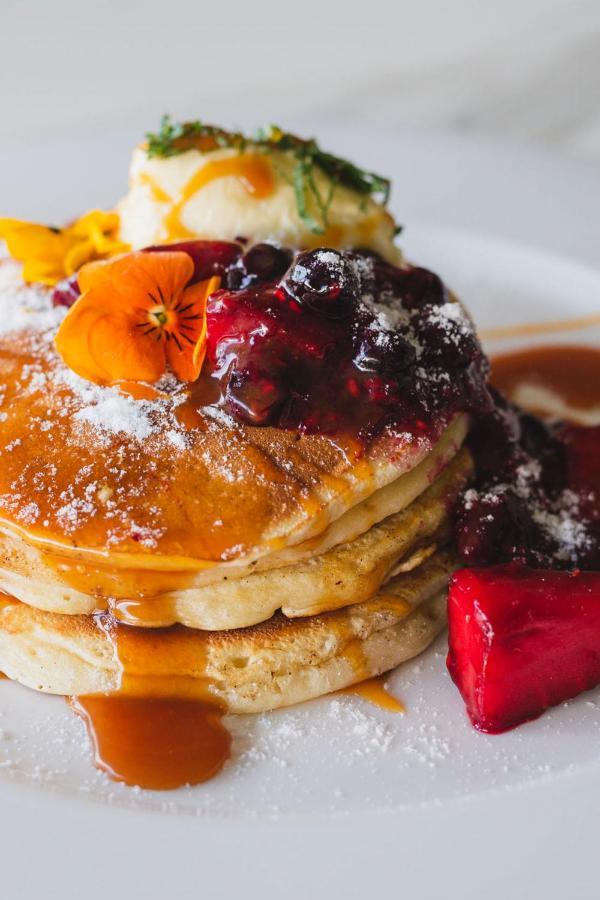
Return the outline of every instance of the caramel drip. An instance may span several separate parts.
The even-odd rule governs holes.
[[[405,707],[398,699],[388,692],[385,686],[384,676],[378,676],[358,683],[347,688],[340,692],[340,693],[358,696],[368,701],[379,708],[389,712],[400,713],[405,712]]]
[[[218,773],[229,756],[231,737],[221,721],[223,712],[213,704],[193,700],[126,697],[88,697],[70,697],[70,706],[84,722],[92,743],[95,765],[116,781],[153,790],[169,790],[188,784],[197,784],[212,778]]]
[[[169,194],[161,188],[149,174],[145,172],[141,172],[137,177],[138,182],[149,187],[152,199],[156,202],[161,203],[168,203],[172,202]]]
[[[193,581],[195,575],[194,571],[164,569],[164,571],[123,566],[117,565],[115,561],[111,562],[94,564],[90,561],[70,557],[56,551],[43,551],[41,555],[44,564],[53,570],[62,583],[82,593],[98,597],[100,609],[106,605],[106,598],[142,599],[147,597],[153,602],[163,594],[188,588]]]
[[[198,645],[197,634],[192,640],[184,628],[160,629],[149,632],[116,623],[110,616],[100,615],[95,618],[97,626],[111,643],[121,670],[120,691],[113,695],[73,697],[69,700],[71,707],[83,719],[92,743],[95,765],[115,780],[149,789],[162,790],[177,788],[185,784],[197,784],[216,776],[230,755],[231,736],[222,721],[226,711],[224,703],[216,696],[208,674],[206,657]]]
[[[600,405],[600,350],[592,347],[581,346],[558,345],[525,349],[492,357],[491,382],[512,399],[518,402],[519,393],[526,387],[541,389],[557,397],[563,404],[576,410],[589,410]]]
[[[353,671],[356,675],[358,680],[363,680],[367,677],[369,670],[368,661],[364,652],[362,640],[356,639],[349,642],[344,648],[341,655],[343,659],[350,663]]]
[[[152,385],[143,382],[121,381],[116,385],[123,394],[137,400],[156,400],[166,396],[162,392]]]
[[[185,204],[199,191],[212,181],[225,177],[235,177],[240,181],[250,196],[258,200],[268,196],[273,192],[274,186],[271,161],[262,155],[252,154],[239,154],[239,155],[209,162],[200,168],[190,179],[184,187],[178,199],[164,217],[165,237],[167,241],[197,236],[183,225],[181,215]]]
[[[56,360],[31,353],[26,335],[0,341],[0,366],[6,415],[0,422],[1,465],[0,470],[0,517],[12,531],[26,534],[28,542],[37,543],[45,560],[65,583],[78,590],[102,597],[148,597],[185,587],[195,571],[248,552],[260,544],[274,521],[296,520],[300,505],[305,521],[323,509],[314,498],[317,479],[347,470],[349,454],[355,458],[365,447],[348,447],[339,439],[307,436],[300,444],[291,430],[273,434],[264,430],[218,424],[203,410],[213,399],[215,387],[212,378],[199,379],[184,402],[178,405],[166,397],[162,408],[136,408],[152,432],[142,441],[119,431],[102,434],[76,418],[78,408],[88,406],[68,384],[55,377]],[[187,430],[185,451],[173,447],[168,438],[175,424],[175,415]],[[121,392],[134,393],[145,403],[151,386],[120,384]],[[39,377],[39,390],[31,378],[31,366]],[[363,464],[365,478],[369,467]]]
[[[379,702],[386,698],[381,696],[383,688],[377,677],[369,677],[372,671],[372,667],[364,649],[364,642],[359,638],[350,638],[341,651],[340,656],[349,663],[356,678],[355,683],[340,691],[360,695],[375,702],[379,693]],[[391,593],[385,595],[378,593],[372,602],[376,608],[380,608],[382,599],[384,599],[388,607],[400,618],[406,618],[413,610],[412,605],[401,596]],[[349,623],[345,621],[340,626],[338,637],[341,643],[348,635]],[[369,601],[365,601],[364,608],[369,611]],[[400,705],[394,698],[390,698],[390,703]],[[402,711],[396,707],[394,711]]]
[[[108,602],[109,610],[118,621],[133,626],[154,628],[177,623],[176,604],[168,597],[145,599],[126,599],[118,600],[110,598]]]

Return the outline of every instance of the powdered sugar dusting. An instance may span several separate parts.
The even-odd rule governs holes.
[[[356,816],[401,808],[407,809],[530,784],[593,761],[600,733],[599,690],[548,712],[544,718],[501,737],[476,734],[464,713],[460,699],[444,668],[445,640],[443,636],[435,647],[389,676],[390,689],[407,706],[405,715],[387,713],[354,696],[335,695],[295,707],[257,716],[227,717],[227,725],[233,735],[232,760],[214,781],[168,793],[148,792],[114,783],[92,767],[90,747],[83,724],[74,717],[62,700],[27,692],[7,682],[3,687],[0,714],[0,779],[33,784],[39,789],[161,814],[216,820],[286,819],[298,816]]]
[[[42,332],[57,328],[64,317],[66,310],[61,307],[53,307],[50,301],[50,290],[40,285],[25,285],[20,276],[20,267],[11,260],[4,257],[0,248],[0,335],[5,335],[26,329]]]

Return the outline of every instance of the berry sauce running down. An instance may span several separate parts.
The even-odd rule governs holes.
[[[600,570],[600,474],[599,469],[600,427],[590,428],[562,425],[551,427],[507,402],[500,394],[495,393],[495,409],[477,420],[469,438],[469,444],[475,460],[476,478],[474,485],[464,493],[456,512],[456,533],[459,552],[464,563],[473,566],[487,566],[505,562],[518,562],[536,568]]]

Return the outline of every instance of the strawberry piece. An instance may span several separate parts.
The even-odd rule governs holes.
[[[473,726],[481,732],[500,733],[539,716],[546,710],[600,683],[600,573],[535,570],[512,564],[480,569],[463,569],[455,574],[449,592],[449,640],[448,669],[464,700]]]

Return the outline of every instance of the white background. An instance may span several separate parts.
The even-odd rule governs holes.
[[[475,132],[546,143],[600,166],[600,3],[596,0],[377,0],[330,2],[326,0],[243,0],[0,0],[0,148],[9,149],[44,138],[96,135],[114,129],[137,135],[156,124],[161,112],[248,127],[270,121],[318,129],[320,123],[353,124],[363,132],[371,125]]]
[[[395,211],[407,225],[406,240],[412,248],[418,224],[452,226],[490,235],[593,262],[600,259],[600,0],[422,0],[354,3],[246,1],[122,0],[0,0],[0,215],[65,215],[81,204],[106,203],[118,188],[129,142],[156,124],[162,112],[249,127],[267,121],[333,135],[333,149],[344,149],[349,134],[358,159],[376,167],[381,146],[382,171],[396,175]],[[146,814],[71,799],[42,790],[43,766],[47,764],[48,724],[31,711],[24,697],[16,705],[38,740],[25,743],[35,757],[33,788],[2,782],[1,900],[35,899],[229,897],[352,898],[397,896],[502,900],[586,900],[597,895],[596,858],[599,767],[596,760],[599,719],[587,696],[498,742],[498,753],[519,752],[507,762],[493,754],[467,769],[477,777],[516,782],[547,761],[550,744],[561,754],[547,778],[527,788],[466,796],[459,802],[414,806],[403,815],[273,822],[260,818],[252,826]],[[527,298],[549,296],[561,288],[552,266],[522,266]],[[459,699],[446,680],[449,696],[441,706],[455,742],[466,730]],[[10,739],[2,744],[2,761],[18,758],[20,729],[11,737],[3,709],[0,720]],[[469,281],[460,284],[453,258],[440,260],[468,298]],[[464,277],[491,271],[479,253]],[[453,753],[446,771],[451,784],[463,757]],[[446,138],[413,135],[415,130],[455,132]],[[570,287],[563,290],[566,314],[576,308]],[[506,140],[532,144],[537,152],[508,146]],[[498,255],[497,270],[514,274]],[[30,694],[31,707],[48,699]],[[533,762],[524,767],[523,754],[530,749]],[[487,309],[500,308],[492,293]],[[473,302],[482,293],[475,280]],[[572,159],[552,160],[554,152]]]

